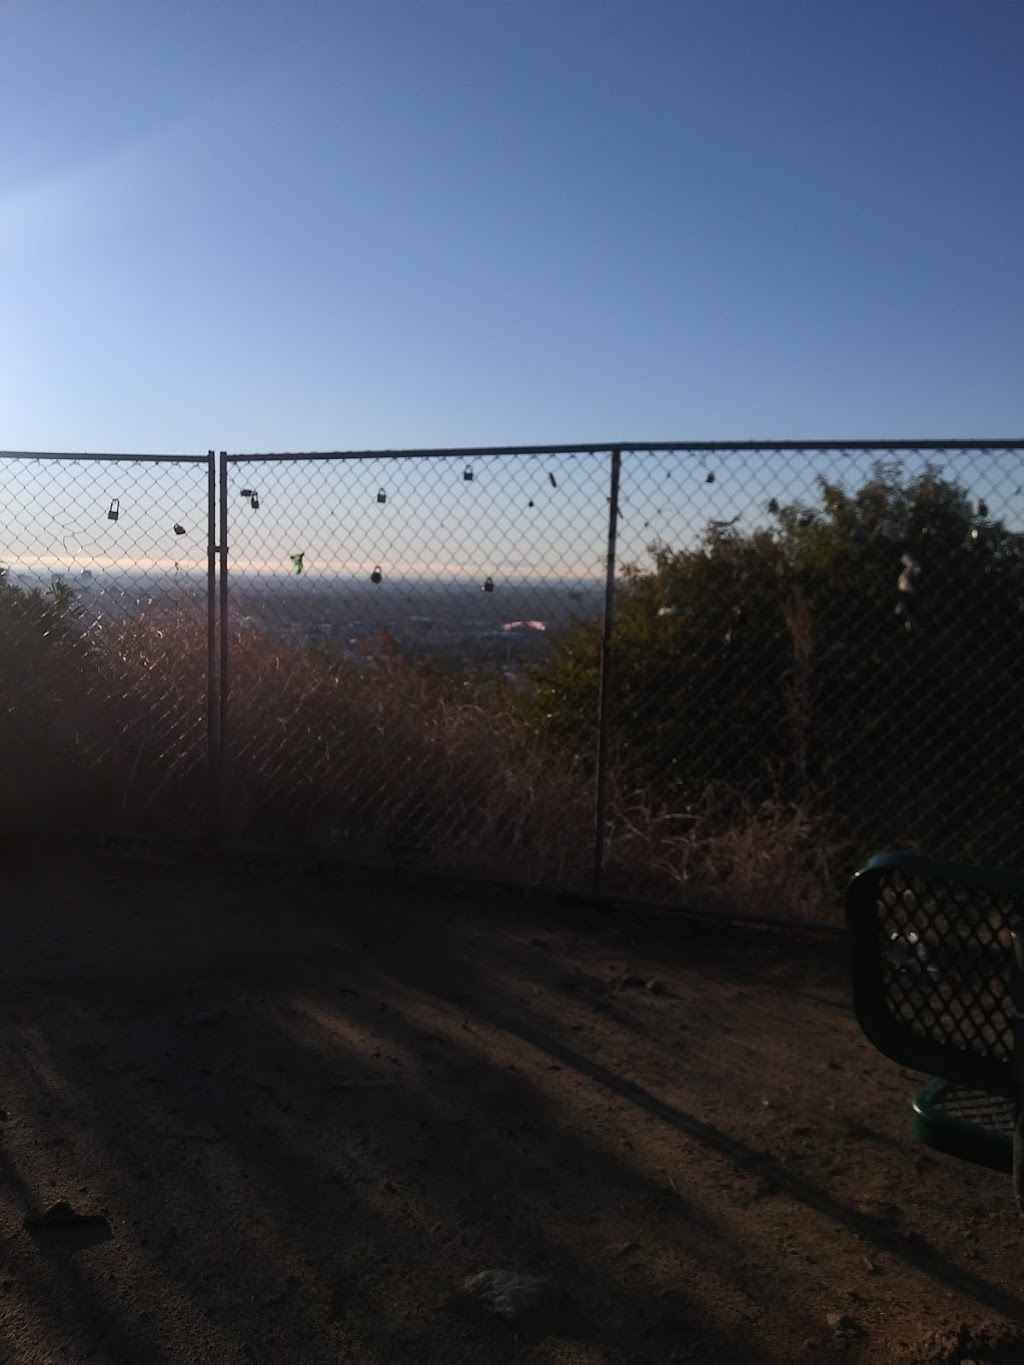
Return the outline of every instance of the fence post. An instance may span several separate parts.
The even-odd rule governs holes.
[[[1018,922],[1011,931],[1012,945],[1011,970],[1011,998],[1014,1051],[1013,1056],[1013,1081],[1014,1085],[1013,1106],[1014,1122],[1012,1167],[1015,1197],[1019,1213],[1024,1214],[1024,922]]]
[[[602,892],[607,835],[607,727],[610,693],[611,651],[614,620],[616,558],[621,452],[618,447],[611,449],[609,509],[604,607],[599,665],[594,832],[594,855],[592,891],[596,897]]]
[[[227,453],[221,450],[219,461],[219,536],[220,610],[219,711],[218,825],[221,839],[229,830],[229,657],[228,536],[228,510]]]
[[[207,778],[208,787],[207,836],[214,850],[218,847],[220,840],[219,804],[220,777],[218,709],[217,696],[217,610],[216,475],[215,452],[210,449],[207,453],[207,703]]]

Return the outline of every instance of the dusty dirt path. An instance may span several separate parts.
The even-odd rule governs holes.
[[[305,1365],[444,1365],[888,1361],[927,1365],[992,1360],[974,1326],[1024,1320],[1021,1235],[1007,1180],[924,1151],[909,1138],[906,1102],[915,1082],[872,1052],[851,1018],[843,957],[832,948],[687,931],[668,934],[579,924],[484,894],[442,897],[277,872],[226,876],[81,860],[47,873],[14,869],[5,875],[0,922],[0,1343],[8,1362],[301,1362]],[[546,1278],[554,1288],[540,1306],[509,1322],[459,1289],[466,1276],[496,1268]],[[61,1199],[105,1222],[25,1229],[23,1219]]]

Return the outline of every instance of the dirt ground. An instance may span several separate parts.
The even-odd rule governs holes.
[[[3,874],[0,996],[0,1348],[4,1361],[346,1365],[642,1365],[851,1361],[928,1365],[1024,1360],[1010,1323],[1024,1322],[1021,1233],[1008,1179],[926,1151],[909,1134],[908,1101],[917,1081],[873,1052],[852,1020],[842,948],[771,937],[585,918],[482,891],[417,891],[336,872],[318,876],[277,869],[210,873],[70,855],[48,871],[19,862]],[[467,1277],[499,1270],[530,1277],[508,1296],[463,1287]],[[24,1225],[61,1199],[95,1222]]]

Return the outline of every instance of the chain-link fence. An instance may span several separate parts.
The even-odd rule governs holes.
[[[242,456],[194,458],[0,456],[5,495],[0,534],[0,699],[4,820],[29,811],[79,824],[194,832],[208,819],[232,842],[331,848],[340,857],[494,875],[536,884],[804,915],[834,906],[844,876],[871,851],[894,846],[1016,867],[1024,807],[1024,703],[1018,674],[1024,636],[1024,442],[680,445]]]
[[[1024,642],[1024,451],[1017,447],[775,447],[624,453],[619,544],[623,566],[612,655],[613,699],[608,719],[610,767],[620,788],[611,844],[631,851],[609,867],[610,885],[632,884],[643,865],[648,886],[716,888],[732,904],[777,903],[790,912],[821,905],[868,853],[896,846],[1016,867],[1024,818],[1024,694],[1019,671]]]
[[[593,844],[593,773],[569,768],[536,732],[526,706],[534,672],[551,659],[553,643],[602,610],[601,576],[608,531],[608,457],[607,453],[381,456],[303,459],[231,457],[228,490],[231,604],[228,817],[233,835],[274,843],[289,839],[328,845],[346,856],[522,875],[551,883],[581,884]],[[591,749],[597,741],[593,706],[583,721]]]
[[[345,855],[512,876],[548,885],[584,886],[669,900],[712,900],[791,913],[821,913],[852,866],[878,847],[903,846],[1016,865],[1024,799],[1019,771],[1024,708],[1016,672],[1024,631],[1024,455],[1020,443],[931,446],[723,445],[240,457],[228,459],[231,582],[230,823],[233,837],[330,845]],[[614,593],[606,604],[608,552],[615,556]]]
[[[89,457],[0,454],[0,790],[0,826],[7,830],[48,829],[57,839],[64,832],[118,830],[192,835],[205,829],[209,807],[209,545],[213,457]]]

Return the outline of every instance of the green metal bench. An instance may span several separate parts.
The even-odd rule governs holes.
[[[905,853],[884,853],[872,859],[852,880],[846,898],[855,1013],[864,1034],[882,1053],[904,1067],[936,1076],[912,1101],[914,1130],[923,1143],[951,1155],[1013,1175],[1018,1204],[1024,1212],[1024,1148],[1018,1098],[1024,1091],[1024,876]]]

